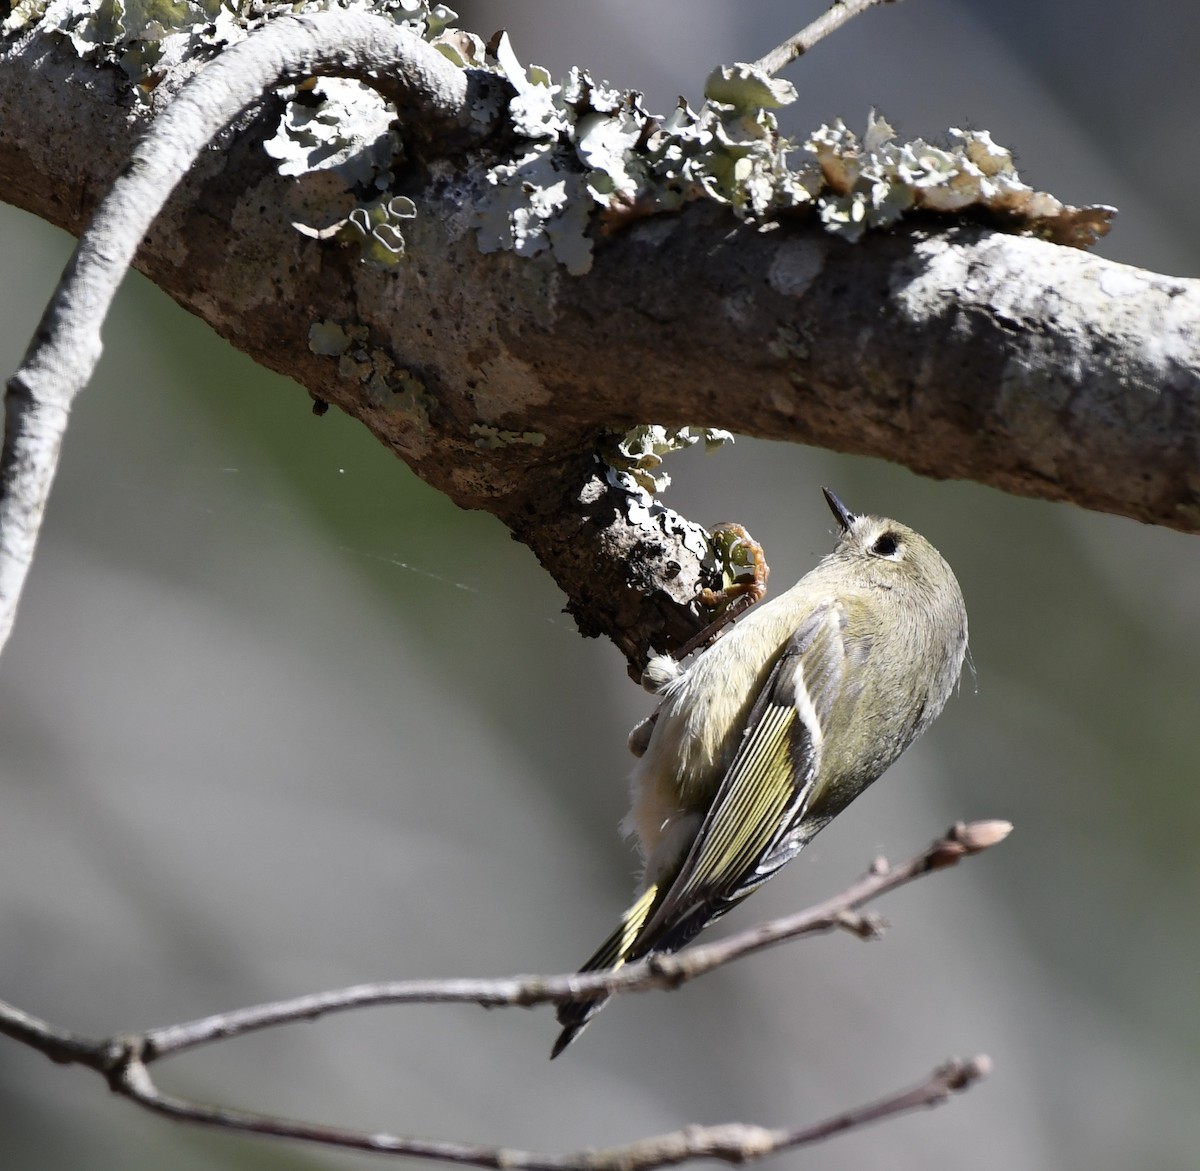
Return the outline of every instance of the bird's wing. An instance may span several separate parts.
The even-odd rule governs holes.
[[[844,610],[838,602],[831,600],[815,608],[793,633],[772,670],[750,714],[741,745],[721,783],[692,846],[659,905],[654,908],[629,955],[632,960],[653,951],[677,949],[769,878],[796,850],[777,850],[807,808],[820,767],[824,730],[844,676]]]

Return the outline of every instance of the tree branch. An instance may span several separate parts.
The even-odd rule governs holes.
[[[1007,822],[987,821],[956,825],[924,851],[892,869],[880,858],[863,878],[821,905],[673,956],[656,956],[613,972],[485,980],[437,980],[378,982],[246,1008],[135,1035],[94,1038],[62,1030],[0,1000],[0,1032],[64,1064],[79,1064],[99,1072],[114,1091],[155,1112],[179,1120],[218,1128],[338,1147],[477,1166],[535,1171],[624,1171],[662,1167],[702,1158],[739,1162],[812,1143],[886,1117],[942,1102],[987,1074],[991,1064],[986,1057],[947,1062],[920,1085],[807,1127],[788,1130],[737,1124],[689,1128],[620,1147],[561,1155],[547,1155],[473,1144],[431,1141],[375,1132],[365,1133],[192,1102],[160,1092],[149,1073],[149,1064],[198,1046],[285,1024],[312,1020],[333,1012],[387,1004],[475,1003],[488,1008],[536,1005],[617,993],[673,987],[775,944],[841,928],[865,938],[875,938],[881,923],[854,915],[858,908],[890,891],[1001,842],[1012,829]]]
[[[810,1145],[884,1119],[944,1103],[955,1093],[963,1092],[990,1073],[991,1061],[985,1054],[967,1060],[949,1059],[920,1084],[808,1126],[788,1130],[738,1123],[709,1126],[695,1125],[621,1146],[555,1154],[448,1141],[425,1140],[379,1132],[369,1133],[286,1120],[247,1112],[189,1102],[158,1091],[145,1065],[131,1054],[112,1083],[114,1090],[152,1111],[173,1119],[268,1137],[298,1140],[325,1146],[510,1171],[648,1171],[703,1159],[739,1164],[784,1151]]]
[[[753,67],[773,76],[807,52],[850,20],[871,8],[886,3],[893,3],[897,0],[836,0],[827,11],[800,31],[754,63]]]
[[[202,154],[134,263],[246,353],[357,417],[422,477],[463,507],[489,510],[530,547],[565,592],[583,633],[608,635],[639,668],[652,651],[678,647],[704,623],[694,602],[704,580],[692,528],[667,510],[645,510],[613,481],[595,455],[603,435],[638,423],[695,424],[893,459],[931,476],[975,479],[1016,493],[1063,501],[1200,532],[1200,284],[1136,270],[1035,240],[933,219],[847,245],[810,222],[736,224],[722,206],[698,202],[597,239],[594,270],[585,278],[572,278],[548,256],[483,255],[464,223],[487,191],[479,158],[418,161],[400,178],[417,207],[404,262],[387,274],[367,267],[338,245],[299,236],[289,202],[294,186],[260,150],[267,120],[253,118],[227,151]],[[0,49],[0,111],[22,109],[21,119],[0,118],[0,194],[78,233],[95,192],[125,157],[142,113],[111,117],[117,94],[106,75],[29,41]],[[350,365],[310,349],[309,330],[320,322],[358,331]],[[39,81],[56,70],[75,84],[69,104]],[[46,451],[65,415],[51,404],[37,446]],[[379,370],[393,371],[413,393],[379,392]],[[90,142],[86,153],[54,146],[70,134]],[[27,532],[34,519],[16,503],[18,527]],[[45,191],[81,194],[47,204]],[[20,499],[36,498],[45,486],[34,482]],[[18,563],[28,552],[19,542],[9,552]],[[9,410],[23,412],[19,385]]]

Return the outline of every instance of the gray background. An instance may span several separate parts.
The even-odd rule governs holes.
[[[76,411],[38,562],[0,676],[0,995],[57,1023],[96,1034],[157,1025],[285,995],[376,978],[568,970],[609,930],[632,890],[634,859],[615,831],[625,805],[625,732],[648,708],[612,649],[574,636],[553,585],[492,518],[455,511],[345,417],[312,418],[301,390],[254,367],[134,275],[116,305],[100,370]],[[165,1086],[211,1100],[353,1126],[549,1149],[616,1142],[694,1122],[804,1123],[917,1079],[947,1054],[991,1053],[996,1075],[956,1103],[773,1161],[827,1171],[957,1166],[982,1171],[1195,1167],[1200,1159],[1200,1028],[1197,548],[1194,538],[803,448],[741,441],[731,451],[677,458],[669,502],[697,520],[739,519],[767,544],[777,586],[791,582],[830,545],[819,484],[833,485],[854,509],[892,513],[928,534],[956,568],[968,600],[976,669],[925,740],[724,929],[795,908],[841,888],[879,851],[902,858],[959,817],[1010,817],[1018,829],[999,851],[889,898],[885,942],[821,939],[759,957],[680,992],[616,1002],[567,1056],[550,1065],[551,1014],[418,1008],[369,1011],[202,1050],[160,1069]],[[857,127],[875,105],[908,137],[970,124],[1015,148],[1027,179],[1073,202],[1114,202],[1123,210],[1103,254],[1158,271],[1195,276],[1199,7],[1191,0],[1133,9],[1114,0],[911,1],[865,15],[788,71],[802,98],[787,116],[795,133],[840,115]],[[683,92],[695,102],[713,64],[756,57],[822,10],[822,3],[463,3],[461,24],[485,34],[507,26],[519,56],[561,73],[577,62],[664,110]],[[0,1160],[7,1169],[367,1167],[379,1161],[174,1127],[108,1095],[95,1077],[0,1044]],[[29,217],[0,208],[0,366],[15,366],[71,241]]]

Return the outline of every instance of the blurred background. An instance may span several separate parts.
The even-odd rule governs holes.
[[[607,933],[634,888],[635,857],[615,829],[626,805],[626,731],[650,706],[611,647],[579,639],[533,557],[488,516],[458,512],[344,416],[313,417],[301,389],[255,367],[134,275],[110,319],[100,372],[77,406],[38,559],[0,675],[0,995],[55,1023],[94,1034],[141,1029],[279,997],[378,978],[568,971]],[[676,457],[668,502],[696,521],[741,520],[766,544],[777,588],[791,582],[829,548],[831,523],[817,487],[831,484],[855,510],[891,513],[928,535],[956,569],[967,597],[976,670],[923,741],[779,878],[722,925],[728,931],[838,891],[880,852],[901,860],[960,818],[1008,817],[1017,830],[999,850],[891,896],[881,907],[893,925],[881,944],[831,936],[773,951],[677,992],[616,1001],[577,1046],[551,1066],[552,1014],[453,1007],[365,1011],[200,1050],[157,1069],[165,1087],[204,1099],[350,1126],[551,1150],[621,1142],[694,1122],[806,1123],[918,1080],[949,1054],[991,1053],[995,1076],[956,1102],[770,1162],[829,1171],[956,1166],[974,1171],[1195,1168],[1200,1162],[1200,719],[1200,559],[1197,538],[808,449],[740,440],[731,451]],[[1176,0],[1137,11],[1118,0],[913,0],[862,16],[787,72],[802,94],[787,123],[797,135],[839,115],[858,129],[874,105],[908,138],[968,124],[1015,148],[1025,178],[1069,201],[1116,203],[1122,212],[1102,254],[1161,272],[1196,276],[1200,5]],[[667,110],[680,92],[696,103],[713,64],[755,58],[817,15],[826,4],[685,0],[575,4],[462,1],[460,25],[485,34],[506,26],[519,56],[562,74],[575,63]],[[6,1169],[356,1168],[368,1158],[217,1134],[166,1123],[108,1095],[94,1076],[0,1042],[0,1161]],[[0,207],[0,366],[15,367],[72,241],[30,217]]]

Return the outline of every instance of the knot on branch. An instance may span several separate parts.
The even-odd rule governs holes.
[[[96,1068],[106,1080],[111,1091],[127,1096],[139,1070],[144,1073],[147,1054],[147,1040],[143,1035],[117,1035],[107,1040]]]
[[[873,912],[862,914],[851,911],[842,911],[835,916],[834,921],[836,926],[865,941],[873,941],[881,939],[888,925],[887,920],[882,916]]]
[[[671,989],[681,986],[689,977],[688,966],[676,955],[668,953],[655,953],[646,958],[646,969],[661,986]]]

